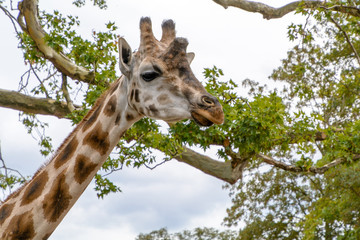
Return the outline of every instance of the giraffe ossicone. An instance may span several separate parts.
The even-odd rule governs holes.
[[[217,99],[208,93],[194,75],[190,67],[194,54],[185,52],[188,44],[186,39],[176,37],[174,21],[168,20],[162,23],[162,36],[160,41],[154,37],[150,18],[142,18],[140,22],[140,48],[134,53],[125,39],[119,38],[119,65],[123,76],[111,85],[109,89],[98,99],[93,107],[62,144],[52,159],[37,171],[33,178],[8,197],[0,207],[0,239],[47,239],[52,233],[89,184],[121,137],[132,124],[145,116],[170,122],[174,122],[186,119],[192,119],[202,126],[209,126],[213,124],[221,124],[224,120],[224,115],[220,104]]]

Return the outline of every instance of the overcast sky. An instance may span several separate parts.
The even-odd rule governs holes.
[[[108,0],[109,9],[105,11],[89,6],[79,9],[71,6],[71,0],[54,1],[50,0],[39,2],[40,9],[56,9],[65,14],[79,15],[81,23],[80,33],[85,36],[91,34],[91,30],[102,30],[107,21],[114,21],[119,28],[117,33],[126,38],[133,49],[139,46],[139,19],[143,16],[151,16],[155,34],[160,37],[162,19],[173,19],[176,23],[177,36],[186,37],[189,41],[188,50],[195,52],[196,56],[192,64],[193,69],[198,78],[202,79],[203,68],[215,65],[224,70],[225,79],[232,79],[239,83],[246,78],[271,84],[267,77],[271,74],[272,70],[280,65],[280,60],[286,57],[286,53],[291,45],[286,37],[287,27],[293,20],[302,21],[300,16],[295,17],[291,14],[279,20],[264,20],[261,15],[247,12],[233,8],[225,9],[209,0]],[[231,206],[227,191],[222,189],[224,183],[193,168],[174,160],[151,171],[147,169],[127,169],[111,175],[111,179],[121,187],[122,193],[109,195],[103,200],[98,200],[93,189],[94,185],[90,185],[83,195],[50,238],[56,240],[79,239],[117,239],[132,240],[138,234],[165,227],[171,232],[198,227],[213,227],[220,228],[222,220],[226,215],[225,209]],[[0,137],[2,154],[9,167],[18,169],[26,175],[32,175],[46,160],[39,153],[37,142],[26,131],[22,124],[18,122],[18,112],[0,107]],[[0,88],[12,90],[17,90],[20,77],[27,69],[23,62],[21,53],[17,48],[17,43],[12,26],[8,18],[0,13],[0,31],[2,37],[0,41]],[[54,146],[59,146],[73,128],[68,121],[49,117],[40,117],[51,123],[46,133],[52,137]],[[272,6],[279,6],[291,1],[277,0],[267,1]],[[210,153],[215,158],[214,153]]]

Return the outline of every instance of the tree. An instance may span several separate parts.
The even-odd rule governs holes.
[[[235,240],[236,238],[236,233],[237,232],[228,230],[221,232],[215,229],[211,228],[197,228],[192,231],[186,230],[183,231],[178,233],[173,234],[169,234],[166,228],[162,228],[160,229],[152,232],[148,234],[139,234],[136,240]]]
[[[243,80],[243,87],[249,88],[249,95],[245,97],[238,94],[238,84],[232,81],[222,82],[217,79],[224,73],[217,67],[205,69],[204,74],[207,80],[207,91],[219,97],[226,115],[226,122],[221,126],[203,129],[192,123],[182,122],[171,125],[167,134],[161,132],[159,123],[146,118],[134,126],[118,144],[118,155],[108,160],[102,169],[111,173],[124,165],[138,167],[157,161],[151,153],[155,149],[162,151],[165,155],[164,161],[174,158],[197,168],[206,173],[233,184],[241,178],[244,172],[253,179],[244,178],[232,191],[234,204],[225,222],[229,225],[237,224],[241,216],[246,225],[239,233],[240,238],[247,239],[257,236],[269,239],[315,239],[319,238],[332,239],[335,235],[342,239],[355,239],[359,237],[359,183],[357,175],[359,155],[359,59],[359,4],[355,1],[298,1],[276,9],[260,3],[240,0],[213,0],[224,7],[233,6],[252,12],[258,12],[268,19],[281,17],[294,11],[307,17],[305,24],[289,24],[289,39],[298,42],[278,69],[274,70],[271,79],[283,83],[283,90],[269,89],[252,80]],[[51,13],[38,12],[36,0],[23,0],[19,5],[19,17],[15,19],[7,8],[11,3],[1,1],[0,7],[14,24],[25,61],[38,84],[29,90],[30,94],[24,94],[26,87],[19,93],[0,90],[0,106],[23,111],[22,120],[31,133],[36,127],[45,127],[44,123],[38,122],[35,114],[46,114],[68,119],[75,123],[79,122],[95,100],[117,76],[115,71],[116,33],[117,26],[108,22],[106,32],[94,32],[92,41],[84,39],[76,33],[79,20],[71,16],[66,17],[58,12]],[[119,189],[107,179],[97,174],[96,180],[99,197]],[[195,146],[205,149],[215,146],[219,147],[217,160],[191,150]],[[79,105],[74,104],[68,88],[83,90],[86,94]],[[43,136],[40,142],[43,154],[48,154],[52,151],[49,136]],[[106,1],[93,1],[98,7],[106,8]],[[84,5],[86,1],[73,1],[78,6]]]

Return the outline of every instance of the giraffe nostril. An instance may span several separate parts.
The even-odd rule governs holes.
[[[203,96],[201,99],[202,103],[209,107],[211,107],[215,106],[215,101],[209,97],[207,96]]]

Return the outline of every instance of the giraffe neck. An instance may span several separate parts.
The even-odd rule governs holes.
[[[120,138],[131,125],[142,117],[128,105],[127,96],[127,80],[123,77],[113,85],[97,102],[94,107],[63,143],[52,160],[39,170],[32,179],[19,190],[9,197],[0,207],[0,239],[47,239],[55,229],[89,184],[97,172],[106,160],[112,150],[118,142]]]

